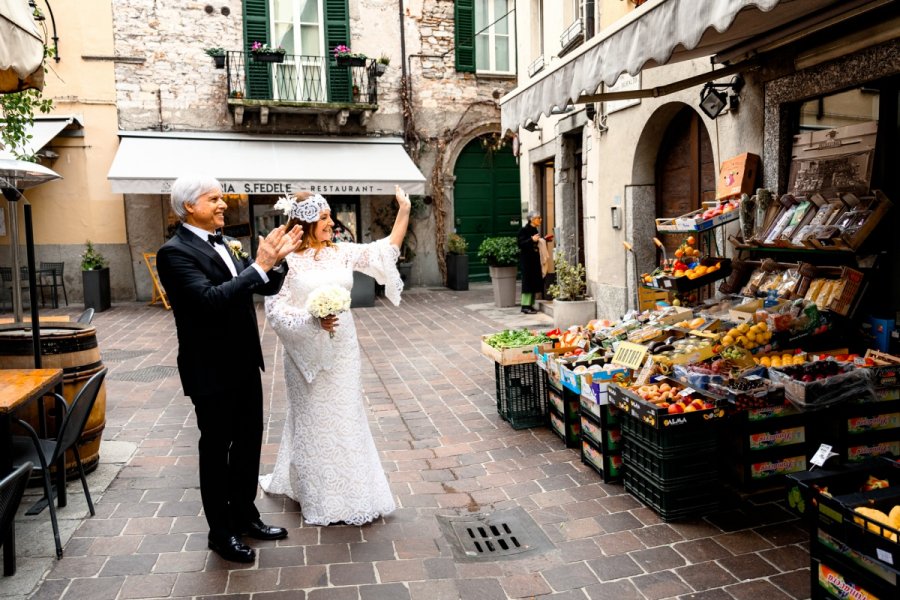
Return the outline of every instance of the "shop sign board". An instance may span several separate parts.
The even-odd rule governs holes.
[[[614,85],[605,87],[605,93],[619,92],[641,90],[641,73],[634,75],[624,73],[619,76]],[[624,100],[608,101],[604,103],[605,107],[605,114],[608,115],[632,106],[639,105],[641,100],[638,98]]]

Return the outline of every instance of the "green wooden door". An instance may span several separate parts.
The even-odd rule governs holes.
[[[455,229],[468,243],[469,267],[469,281],[488,281],[488,268],[477,257],[478,247],[486,237],[501,236],[516,236],[522,225],[519,174],[519,168],[508,144],[498,151],[489,152],[485,150],[480,139],[475,139],[464,148],[455,165],[454,174],[456,178],[454,196]]]

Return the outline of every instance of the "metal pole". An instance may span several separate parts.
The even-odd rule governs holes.
[[[31,316],[31,326],[33,341],[34,369],[42,369],[41,354],[39,315],[37,301],[36,268],[35,261],[33,227],[32,221],[31,206],[26,200],[23,204],[25,225],[27,261],[29,277],[30,300]]]

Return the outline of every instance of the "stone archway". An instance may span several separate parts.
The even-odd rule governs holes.
[[[637,273],[649,271],[656,266],[656,249],[652,240],[656,233],[655,221],[657,208],[657,163],[667,130],[674,119],[687,108],[694,110],[690,105],[682,102],[670,102],[656,109],[646,121],[636,144],[632,169],[631,184],[625,189],[626,238],[633,246],[635,256],[628,258],[627,273],[627,294],[629,305],[633,305],[636,285],[632,260],[637,260]],[[701,118],[700,125],[704,134],[709,137],[705,120]]]

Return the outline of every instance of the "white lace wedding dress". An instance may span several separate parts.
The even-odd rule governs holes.
[[[370,275],[385,286],[385,295],[395,305],[399,304],[403,284],[395,265],[399,251],[384,239],[368,244],[341,243],[320,250],[317,257],[312,249],[287,256],[289,270],[281,291],[265,300],[267,319],[282,341],[285,351],[285,371],[287,406],[284,429],[273,473],[259,478],[262,486],[267,493],[288,496],[299,503],[306,522],[315,525],[343,522],[361,525],[394,511],[395,504],[373,440],[362,395],[360,349],[351,311],[341,313],[333,339],[304,308],[309,292],[326,285],[339,285],[351,290],[354,270]]]

